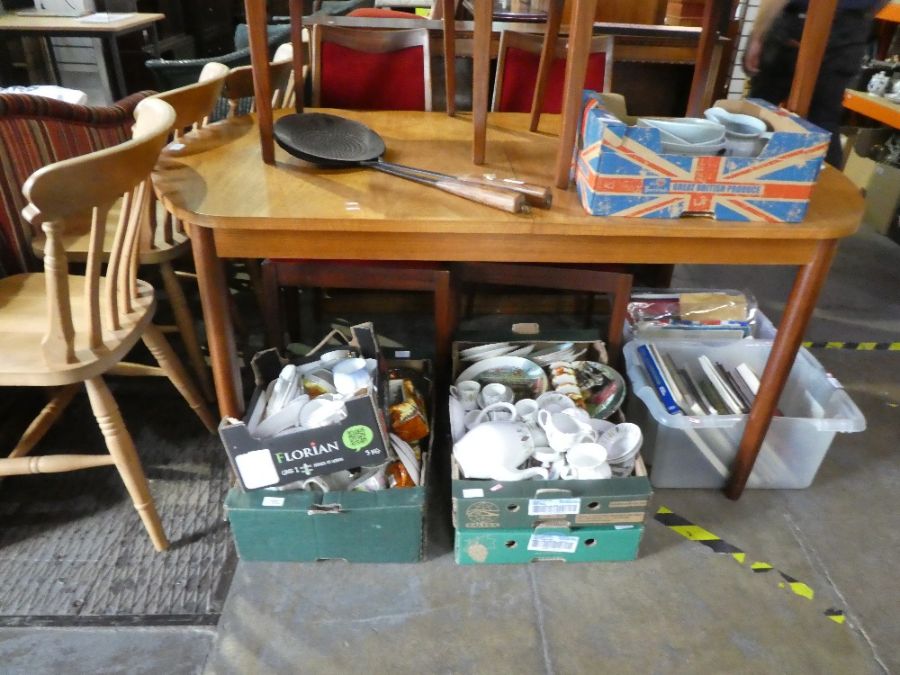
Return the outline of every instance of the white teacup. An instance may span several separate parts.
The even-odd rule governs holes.
[[[576,407],[574,401],[569,397],[564,394],[554,391],[549,391],[540,395],[536,400],[539,410],[546,410],[552,413],[560,412],[563,410]]]
[[[512,389],[504,384],[495,382],[487,384],[482,388],[478,396],[478,402],[481,407],[485,408],[495,403],[502,402],[512,403],[514,399],[514,393]]]
[[[574,418],[579,421],[590,425],[591,418],[589,413],[583,408],[574,407],[572,408],[568,408],[562,411],[561,412]]]
[[[564,459],[564,454],[548,446],[536,446],[534,450],[533,457],[534,459],[544,465],[551,465]]]
[[[515,409],[519,419],[527,423],[535,421],[538,408],[537,402],[533,399],[521,399],[515,403]]]
[[[304,405],[299,414],[299,422],[301,427],[308,428],[316,428],[325,426],[339,422],[346,418],[347,414],[346,406],[343,401],[321,397],[317,397]]]
[[[510,403],[501,401],[490,405],[482,409],[469,411],[464,418],[467,430],[487,421],[515,421],[517,416],[515,407]]]
[[[450,386],[450,395],[461,403],[464,410],[472,410],[478,407],[478,395],[481,389],[480,383],[472,380],[466,380]]]
[[[350,397],[361,390],[368,389],[372,382],[372,378],[365,359],[361,358],[346,358],[335,364],[332,370],[334,385],[337,392]]]
[[[607,453],[605,447],[595,442],[581,443],[572,446],[566,454],[566,461],[577,479],[585,480],[610,478],[612,473],[607,461]]]
[[[612,429],[607,431],[598,439],[598,443],[606,448],[608,457],[607,459],[615,476],[627,476],[631,474],[638,454],[641,448],[643,439],[641,429],[635,424],[626,422],[617,425]]]
[[[471,479],[489,479],[501,481],[510,481],[523,480],[535,477],[547,478],[548,470],[541,468],[518,469],[519,465],[525,462],[533,453],[534,447],[531,435],[526,424],[519,422],[497,421],[488,421],[477,426],[470,431],[458,442],[454,444],[453,454],[465,477]]]
[[[560,452],[565,452],[574,445],[585,440],[594,441],[596,437],[590,425],[562,412],[552,413],[545,409],[538,411],[538,422],[545,432],[549,446]]]

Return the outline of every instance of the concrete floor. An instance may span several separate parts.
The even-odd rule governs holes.
[[[428,562],[415,565],[286,564],[240,563],[218,628],[0,629],[0,673],[384,673],[719,673],[900,673],[900,579],[892,567],[900,547],[899,464],[894,457],[900,434],[900,352],[817,350],[814,355],[841,381],[868,419],[866,433],[837,436],[812,488],[796,491],[749,491],[736,503],[714,490],[656,490],[654,507],[664,506],[747,552],[744,565],[649,520],[637,562],[606,564],[457,567],[448,551],[448,532],[438,532]],[[814,341],[900,341],[900,247],[881,236],[864,231],[843,243],[806,338]],[[792,279],[788,268],[678,267],[675,285],[752,289],[768,316],[777,320]],[[763,561],[807,585],[815,593],[810,600],[779,587],[778,573],[753,573],[750,562]],[[839,625],[824,615],[831,608],[843,609],[848,621]]]

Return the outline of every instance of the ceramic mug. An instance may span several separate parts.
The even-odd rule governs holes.
[[[334,385],[337,392],[346,396],[351,396],[361,390],[368,389],[372,382],[372,378],[365,359],[361,358],[346,358],[335,364],[332,370]]]
[[[538,422],[545,432],[549,446],[560,452],[565,452],[578,443],[586,440],[595,441],[596,437],[590,425],[562,412],[552,413],[545,409],[538,411]]]
[[[483,387],[478,395],[478,402],[481,407],[485,408],[495,403],[502,402],[512,403],[514,399],[514,393],[512,389],[504,384],[495,382],[487,384]]]
[[[461,403],[464,410],[472,410],[478,407],[478,395],[481,389],[480,383],[472,380],[466,380],[450,386],[450,395]]]
[[[523,480],[535,477],[547,478],[549,472],[545,469],[538,467],[523,469],[517,468],[533,455],[534,447],[532,437],[526,424],[520,422],[498,421],[489,421],[478,425],[453,446],[453,454],[465,477],[471,479],[490,479],[500,481],[512,481]]]
[[[598,443],[606,448],[608,456],[607,460],[612,470],[613,475],[620,477],[627,476],[632,473],[637,456],[641,448],[643,440],[641,429],[636,424],[626,422],[617,425],[612,429],[607,431],[598,439]]]

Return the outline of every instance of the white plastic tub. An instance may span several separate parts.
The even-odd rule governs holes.
[[[783,416],[773,418],[765,440],[747,484],[748,488],[806,488],[811,484],[836,434],[864,431],[866,425],[863,415],[840,385],[807,350],[801,347],[778,406]],[[747,415],[690,416],[670,414],[659,400],[637,353],[638,340],[625,345],[624,352],[632,396],[628,410],[629,419],[642,427],[645,437],[642,453],[650,466],[650,480],[654,487],[717,488],[725,485],[747,422]],[[760,377],[772,346],[770,340],[746,340],[726,342],[668,341],[656,342],[659,349],[672,355],[674,361],[694,364],[701,353],[731,368],[746,362]]]

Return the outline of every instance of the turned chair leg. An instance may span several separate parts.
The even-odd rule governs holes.
[[[187,352],[188,358],[195,373],[206,400],[211,401],[216,400],[210,377],[210,373],[201,349],[196,330],[194,320],[181,285],[170,262],[162,262],[159,267],[163,282],[181,338]]]
[[[182,364],[158,327],[151,324],[146,327],[142,339],[167,376],[209,431],[214,434],[216,430],[216,423],[210,411],[193,382],[188,376]]]
[[[105,440],[107,448],[117,468],[125,486],[156,550],[163,551],[170,546],[164,531],[150,492],[149,487],[132,439],[125,426],[118,407],[104,381],[100,376],[85,382],[92,409]]]

